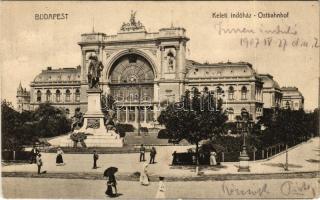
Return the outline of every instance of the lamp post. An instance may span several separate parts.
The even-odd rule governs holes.
[[[242,150],[240,154],[239,161],[239,167],[238,172],[250,172],[249,165],[248,160],[249,162],[249,157],[247,153],[246,140],[246,134],[249,133],[249,128],[250,130],[253,125],[253,123],[249,118],[249,113],[244,109],[241,110],[241,115],[236,122],[237,128],[240,132],[242,132],[243,137],[243,141]]]
[[[140,110],[141,98],[140,100],[141,96],[141,86],[139,82],[138,85],[138,114],[137,118],[138,116],[137,120],[138,118],[137,122],[138,122],[137,128],[138,136],[139,136],[141,135],[140,130],[141,132],[140,128],[141,130],[140,115]]]
[[[132,75],[129,80],[131,80],[129,81],[135,85],[138,85],[138,104],[137,109],[138,113],[137,120],[137,133],[139,137],[141,135],[140,131],[141,132],[140,114],[140,110],[141,98],[141,85],[140,81],[137,77],[136,75]]]

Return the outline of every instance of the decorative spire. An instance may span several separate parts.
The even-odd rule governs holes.
[[[173,21],[173,10],[171,10],[171,28],[174,28]]]
[[[94,18],[93,16],[92,23],[92,33],[96,32],[94,30]]]
[[[22,85],[20,80],[20,82],[18,87],[18,91],[23,91]]]

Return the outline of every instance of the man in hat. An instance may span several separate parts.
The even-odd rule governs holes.
[[[145,161],[145,146],[144,148],[143,144],[141,144],[140,151],[140,162]]]
[[[95,149],[93,152],[93,163],[94,161],[93,165],[93,169],[97,169],[97,161],[99,157],[98,153],[97,153]]]

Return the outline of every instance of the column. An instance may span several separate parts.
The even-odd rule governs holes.
[[[137,106],[135,106],[135,122],[138,123],[138,120],[139,110]]]
[[[144,123],[147,123],[147,107],[145,105],[144,110]]]
[[[161,77],[159,78],[164,78],[164,69],[165,65],[164,60],[164,52],[165,48],[162,46],[160,46],[160,53],[161,51],[160,55],[161,59],[160,57],[161,61],[160,60],[161,64],[160,71]]]
[[[158,102],[159,102],[159,88],[158,83],[154,83],[154,96],[153,101]]]
[[[86,80],[86,76],[87,72],[86,67],[86,51],[84,50],[82,50],[82,65],[81,74],[81,78],[82,80],[80,81]]]
[[[120,121],[120,110],[118,106],[116,109],[116,112],[117,120]]]
[[[126,117],[125,122],[128,123],[129,113],[128,107],[126,107]]]
[[[181,69],[181,59],[180,50],[181,52],[180,46],[176,46],[175,49],[176,47],[176,70],[175,68],[176,72],[176,78],[178,79],[181,77],[179,76]]]

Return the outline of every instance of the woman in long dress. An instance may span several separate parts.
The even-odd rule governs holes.
[[[216,158],[216,152],[214,151],[210,153],[210,165],[217,165]]]
[[[57,153],[56,161],[56,165],[59,166],[64,165],[63,157],[62,156],[63,152],[61,148],[58,148]]]
[[[140,174],[140,183],[143,185],[148,186],[149,184],[149,180],[147,168],[148,168],[148,164],[146,163],[144,163],[142,170]]]
[[[108,178],[107,185],[107,189],[105,193],[107,195],[110,197],[114,197],[118,195],[117,192],[117,184],[116,180],[115,175],[110,175]]]
[[[166,188],[164,182],[164,177],[159,177],[159,181],[160,179],[159,183],[158,190],[156,194],[155,198],[161,198],[165,199],[166,198],[165,195]]]

